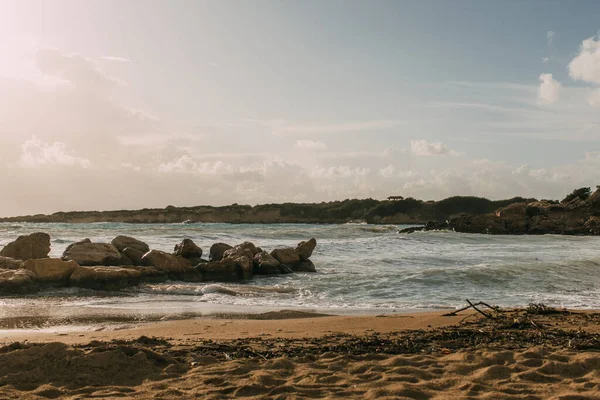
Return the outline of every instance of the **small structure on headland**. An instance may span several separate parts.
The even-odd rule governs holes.
[[[390,201],[404,200],[404,197],[402,196],[390,196],[386,199]]]

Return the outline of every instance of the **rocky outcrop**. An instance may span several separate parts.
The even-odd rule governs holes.
[[[23,294],[35,292],[37,290],[37,286],[34,273],[25,269],[4,269],[0,271],[0,294]]]
[[[86,266],[76,268],[70,277],[69,284],[72,286],[97,290],[118,290],[130,286],[136,285],[140,282],[142,274],[134,269],[110,266]]]
[[[300,242],[297,247],[296,250],[301,260],[307,260],[311,257],[313,252],[317,245],[317,242],[315,238],[311,238],[310,240]]]
[[[117,236],[110,242],[119,252],[123,252],[127,248],[131,248],[143,253],[147,253],[150,249],[147,244],[137,239],[131,237],[125,236]]]
[[[19,236],[15,241],[8,244],[0,251],[0,256],[13,258],[23,260],[47,258],[50,251],[50,236],[46,233],[39,232],[24,236]]]
[[[86,240],[72,244],[66,249],[61,258],[66,261],[75,261],[81,266],[111,266],[120,265],[122,262],[122,256],[114,245],[106,243],[91,243],[88,238]]]
[[[209,251],[209,261],[219,261],[223,259],[224,253],[228,250],[233,248],[234,247],[224,243],[216,243],[211,246],[211,247]]]
[[[194,267],[194,262],[203,252],[188,238],[175,248],[175,255],[157,250],[151,250],[144,254],[139,250],[141,241],[125,236],[119,236],[111,243],[93,243],[87,239],[69,245],[61,258],[40,258],[23,261],[7,257],[0,257],[0,294],[13,293],[30,293],[46,286],[69,286],[87,288],[98,290],[115,290],[145,282],[163,282],[168,279],[172,279],[195,282],[201,281],[237,282],[249,280],[255,275],[276,275],[297,272],[316,272],[315,266],[309,259],[316,245],[316,240],[312,239],[298,244],[297,248],[275,249],[271,255],[248,241],[234,247],[219,243],[211,248],[212,257],[221,259],[217,261],[202,260]],[[120,253],[115,244],[120,247],[132,244],[137,247],[124,247]]]
[[[421,230],[432,230],[441,228],[458,232],[469,233],[494,234],[553,234],[576,235],[600,235],[600,188],[586,198],[574,195],[570,195],[560,203],[546,200],[538,201],[514,203],[498,209],[494,212],[477,215],[463,215],[453,218],[446,222],[437,222],[433,221],[422,227],[412,227],[404,229],[399,233],[410,233]],[[580,189],[573,192],[578,193],[586,192]]]
[[[181,277],[188,273],[195,271],[191,262],[185,258],[157,250],[151,250],[142,257],[142,260],[145,266],[151,266],[165,273],[174,278]]]
[[[18,260],[13,258],[0,256],[0,269],[16,269],[20,268],[21,264],[22,264],[23,260]]]
[[[75,261],[66,261],[59,259],[54,259],[49,258],[45,259],[34,259],[23,262],[21,268],[28,270],[34,273],[35,278],[38,282],[61,286],[67,285],[71,275],[79,266]]]

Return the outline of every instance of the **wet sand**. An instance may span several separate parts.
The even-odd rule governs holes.
[[[543,310],[516,310],[501,313],[490,312],[491,319],[469,310],[449,317],[440,312],[420,314],[368,316],[319,316],[289,311],[259,315],[152,322],[142,324],[112,323],[78,327],[52,327],[42,331],[0,331],[0,398],[224,398],[235,397],[258,398],[437,398],[600,399],[600,314],[595,312]]]

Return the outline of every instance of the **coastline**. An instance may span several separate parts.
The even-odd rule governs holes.
[[[443,316],[444,312],[375,316],[319,316],[303,313],[284,311],[248,316],[259,319],[204,318],[115,326],[111,329],[44,332],[21,331],[10,335],[0,333],[0,395],[4,398],[174,398],[324,398],[519,398],[596,399],[600,393],[600,314],[594,311],[541,309],[529,310],[505,310],[506,315],[497,320],[491,320],[473,311],[465,311],[453,316]]]

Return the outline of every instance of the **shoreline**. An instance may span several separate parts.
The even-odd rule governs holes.
[[[439,312],[384,316],[319,316],[282,311],[263,315],[264,319],[195,319],[155,322],[134,326],[122,326],[115,330],[21,333],[12,336],[0,335],[0,397],[26,399],[53,398],[206,398],[213,399],[237,397],[262,398],[423,398],[592,399],[600,396],[600,314],[596,312],[539,308],[506,310],[490,319],[470,309],[448,317]]]

